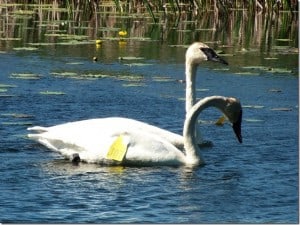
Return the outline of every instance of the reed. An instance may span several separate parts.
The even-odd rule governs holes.
[[[136,11],[142,11],[146,9],[153,18],[155,13],[161,11],[168,13],[179,13],[190,11],[197,13],[210,10],[223,14],[226,14],[233,10],[246,10],[251,13],[260,12],[272,13],[273,12],[283,11],[298,12],[298,0],[180,0],[170,0],[166,2],[161,0],[136,0],[132,1],[128,0],[124,1],[116,0],[48,0],[39,0],[38,3],[34,0],[0,0],[0,4],[54,4],[60,7],[68,9],[70,14],[74,11],[83,11],[86,13],[91,14],[96,13],[100,6],[104,4],[114,4],[116,11],[123,13],[128,11],[130,8],[125,5],[133,4]],[[141,9],[137,9],[138,6]]]
[[[239,0],[170,0],[166,3],[156,0],[138,0],[134,1],[106,0],[39,0],[38,2],[31,0],[0,0],[2,10],[0,20],[0,33],[2,40],[12,40],[17,38],[24,41],[32,38],[31,42],[56,42],[68,35],[77,41],[89,37],[89,39],[99,39],[119,38],[118,32],[122,30],[128,33],[127,38],[150,38],[154,40],[166,41],[172,44],[186,44],[196,40],[216,43],[248,49],[259,46],[262,51],[268,52],[275,39],[287,39],[283,44],[298,47],[298,22],[296,2],[292,0],[281,0],[280,6],[275,0],[263,0],[257,1]],[[29,25],[29,19],[33,19],[36,31],[30,35]],[[24,16],[28,19],[21,22],[20,16]],[[22,33],[22,29],[28,31]]]

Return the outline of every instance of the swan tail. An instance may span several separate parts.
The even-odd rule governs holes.
[[[35,127],[31,127],[27,128],[27,130],[36,132],[37,133],[41,133],[49,131],[48,130],[48,128],[40,126],[33,126]]]
[[[65,158],[70,160],[73,161],[74,159],[74,157],[78,156],[79,158],[80,149],[77,148],[79,147],[73,146],[71,145],[60,140],[59,140],[48,138],[43,137],[43,133],[39,133],[37,134],[27,134],[28,138],[33,140],[46,147],[51,150],[59,153],[65,157]]]

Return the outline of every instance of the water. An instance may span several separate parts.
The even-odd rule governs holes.
[[[234,63],[235,58],[226,58],[232,66],[226,71],[222,65],[206,63],[199,69],[197,80],[197,96],[221,95],[238,97],[244,105],[242,130],[243,134],[243,145],[238,143],[229,124],[219,127],[212,124],[222,115],[214,109],[205,110],[201,117],[204,138],[213,141],[214,147],[203,149],[203,155],[207,165],[191,169],[184,167],[103,167],[99,165],[85,164],[73,165],[57,154],[25,138],[27,127],[34,125],[49,126],[65,122],[98,117],[121,116],[133,118],[154,124],[181,134],[184,115],[184,84],[177,81],[184,78],[184,49],[171,47],[154,42],[129,42],[125,49],[119,48],[116,41],[109,41],[96,51],[94,45],[74,46],[49,46],[41,47],[36,51],[10,51],[0,54],[1,69],[0,84],[14,85],[1,92],[0,103],[0,156],[2,160],[0,168],[0,222],[5,223],[297,223],[299,218],[298,193],[298,77],[293,73],[272,73],[260,70],[258,75],[244,75],[234,74],[240,67]],[[267,63],[274,67],[285,59],[287,64],[293,61],[291,70],[296,70],[296,56],[279,55],[279,60]],[[16,74],[33,73],[39,79],[20,79]],[[140,59],[118,61],[119,56],[144,57]],[[43,95],[43,91],[65,92],[65,95]],[[90,59],[95,55],[99,57],[96,63]],[[245,55],[244,60],[250,62]]]

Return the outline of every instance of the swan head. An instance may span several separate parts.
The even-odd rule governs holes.
[[[192,65],[198,66],[196,65],[200,64],[203,61],[209,61],[218,62],[227,65],[229,64],[223,59],[219,56],[217,54],[215,51],[205,44],[201,42],[196,42],[189,46],[189,47],[186,52],[186,62]]]
[[[230,97],[226,99],[226,105],[224,109],[224,113],[227,117],[230,122],[232,123],[232,127],[234,131],[239,142],[242,143],[241,127],[242,119],[242,107],[240,102],[238,99]]]

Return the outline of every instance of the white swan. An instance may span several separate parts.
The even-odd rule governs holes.
[[[242,110],[240,103],[237,99],[218,96],[213,96],[204,98],[194,105],[188,113],[185,120],[183,133],[184,141],[184,152],[180,150],[174,145],[166,139],[152,132],[152,129],[161,129],[135,120],[114,117],[86,120],[62,124],[50,127],[36,127],[28,128],[28,130],[39,132],[35,134],[28,134],[28,137],[63,155],[70,160],[74,160],[74,156],[82,161],[94,163],[102,163],[106,164],[115,163],[126,165],[197,165],[203,162],[200,151],[194,136],[195,126],[197,117],[201,111],[208,107],[215,107],[221,110],[233,124],[233,128],[239,141],[242,142],[241,130]],[[111,150],[123,156],[116,160],[111,160],[110,156]],[[141,128],[151,126],[150,132]]]
[[[200,63],[204,61],[209,61],[220,62],[220,63],[228,65],[228,63],[223,59],[216,54],[215,51],[205,44],[200,42],[196,42],[189,46],[189,47],[186,52],[185,59],[185,66],[186,88],[186,104],[185,106],[186,110],[186,114],[190,110],[195,103],[196,101],[196,87],[195,89],[196,81],[196,74],[197,68]],[[199,127],[200,126],[196,126],[195,130],[197,143],[203,145],[209,145],[212,143],[203,140]]]

